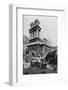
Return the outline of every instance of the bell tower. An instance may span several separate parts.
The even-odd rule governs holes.
[[[38,19],[35,20],[35,21],[30,24],[29,35],[30,33],[30,40],[28,41],[32,42],[38,40],[40,40],[40,33],[41,29],[39,25],[40,23]]]

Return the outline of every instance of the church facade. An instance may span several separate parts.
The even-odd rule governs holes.
[[[39,26],[40,24],[39,20],[37,18],[35,21],[30,24],[30,27],[29,32],[30,36],[29,43],[27,45],[27,49],[28,47],[29,54],[31,54],[35,57],[39,56],[40,54],[42,57],[47,55],[47,53],[51,51],[52,49],[53,51],[53,47],[52,47],[48,45],[42,40],[41,41],[40,35],[41,31],[41,27]]]

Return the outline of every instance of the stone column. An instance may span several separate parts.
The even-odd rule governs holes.
[[[36,39],[36,32],[34,32],[35,37]]]
[[[39,36],[39,30],[38,32],[38,38]]]
[[[37,36],[37,32],[35,30],[35,39]]]
[[[38,30],[36,30],[36,34],[38,38]]]
[[[30,39],[32,39],[32,33],[30,33]]]
[[[35,30],[34,32],[34,39],[35,37]]]
[[[34,39],[34,32],[32,32],[32,35]]]
[[[32,33],[32,40],[34,36],[33,33],[32,31]]]

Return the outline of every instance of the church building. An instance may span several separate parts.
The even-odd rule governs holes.
[[[30,27],[29,32],[30,36],[29,43],[28,42],[27,46],[29,53],[30,53],[34,54],[32,55],[36,57],[40,55],[42,56],[46,56],[49,51],[51,51],[52,47],[48,45],[42,40],[41,41],[40,34],[42,29],[41,28],[39,25],[40,25],[40,23],[38,19],[35,20],[35,21],[30,24]]]

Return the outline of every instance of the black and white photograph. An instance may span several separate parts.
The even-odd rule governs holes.
[[[58,52],[57,47],[58,49],[57,42],[57,16],[40,15],[26,15],[28,14],[22,16],[23,18],[23,22],[22,20],[23,24],[23,75],[39,74],[51,74],[56,73],[57,75],[58,71]]]
[[[23,86],[28,85],[49,85],[53,84],[53,86],[56,84],[64,83],[67,79],[66,75],[68,76],[66,73],[67,71],[67,65],[66,60],[67,62],[66,54],[67,54],[65,50],[64,49],[68,50],[67,49],[66,44],[68,47],[67,42],[67,38],[65,38],[65,33],[67,33],[65,30],[65,19],[64,14],[65,16],[65,10],[62,8],[58,8],[52,7],[54,8],[48,7],[43,7],[29,6],[17,5],[13,4],[15,5],[10,5],[9,10],[9,43],[9,53],[10,51],[9,56],[9,81],[10,85],[18,86],[21,85]],[[66,86],[66,83],[65,84]],[[30,87],[31,89],[31,86]]]

